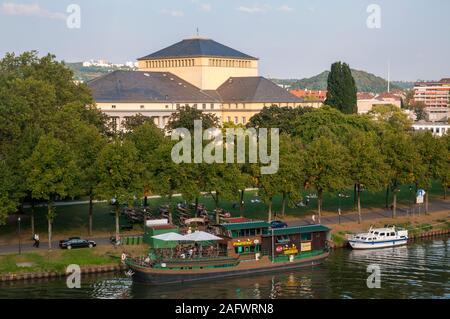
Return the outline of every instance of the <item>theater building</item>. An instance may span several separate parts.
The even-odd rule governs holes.
[[[181,41],[168,47],[138,59],[139,71],[116,71],[92,80],[88,84],[92,91],[97,107],[108,115],[118,130],[126,117],[140,114],[153,118],[156,125],[164,129],[171,114],[181,107],[188,106],[216,115],[222,123],[231,122],[238,124],[246,124],[252,116],[258,113],[263,107],[272,105],[296,107],[311,106],[309,102],[290,93],[269,80],[258,75],[258,58],[243,53],[212,40],[198,37]]]

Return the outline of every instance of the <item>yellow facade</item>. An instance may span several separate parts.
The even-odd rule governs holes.
[[[227,80],[231,77],[249,77],[258,76],[258,60],[232,59],[228,58],[206,57],[195,57],[191,58],[161,59],[139,60],[139,71],[170,72],[176,75],[197,87],[203,90],[215,90]]]
[[[260,112],[264,107],[268,107],[274,105],[278,106],[301,107],[312,107],[316,108],[323,105],[318,102],[304,102],[295,103],[206,103],[150,103],[146,102],[140,103],[134,103],[98,102],[97,107],[111,118],[119,130],[126,118],[139,114],[153,118],[154,122],[158,127],[163,128],[168,123],[169,117],[181,107],[185,106],[194,107],[205,112],[215,115],[221,123],[230,122],[237,124],[246,124],[252,117]]]

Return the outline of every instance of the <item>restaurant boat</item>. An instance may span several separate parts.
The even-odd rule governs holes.
[[[209,229],[209,232],[196,232],[185,235],[178,234],[175,228],[165,225],[162,230],[156,226],[147,231],[145,236],[150,246],[148,257],[134,258],[125,255],[122,259],[125,265],[130,269],[130,273],[134,281],[150,284],[162,284],[183,283],[209,279],[215,279],[251,275],[313,266],[321,263],[328,255],[328,242],[330,234],[330,229],[322,225],[314,225],[271,229],[269,223],[262,221],[243,222],[222,224]]]
[[[391,225],[387,225],[383,228],[374,228],[370,227],[369,231],[366,233],[362,233],[349,237],[348,241],[350,246],[354,249],[368,249],[383,248],[399,246],[407,244],[408,240],[408,231]]]

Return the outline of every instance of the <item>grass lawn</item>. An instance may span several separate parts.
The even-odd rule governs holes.
[[[73,236],[88,236],[88,204],[56,206],[57,215],[53,224],[54,238]],[[111,213],[112,207],[106,203],[96,203],[94,207],[93,222],[94,232],[93,237],[105,237],[114,234],[114,217]],[[267,219],[267,206],[263,203],[251,203],[252,199],[257,199],[257,191],[248,191],[245,195],[245,216],[252,219]],[[363,192],[361,198],[363,208],[383,208],[385,204],[385,191],[375,193]],[[304,217],[309,215],[317,209],[317,199],[311,199],[307,207],[297,207],[293,208],[287,207],[286,214],[290,217]],[[37,207],[35,217],[36,231],[41,235],[41,240],[45,239],[47,231],[46,207]],[[0,226],[0,243],[17,236],[17,225],[16,218],[12,218],[5,226]],[[335,194],[324,194],[323,210],[332,213],[337,212],[339,205],[339,197]],[[353,205],[353,189],[349,189],[344,193],[351,197],[341,199],[341,206],[343,213],[352,211]],[[407,185],[402,187],[398,195],[398,203],[408,205],[411,199],[411,194]],[[22,220],[22,238],[31,240],[30,219],[25,216]],[[221,207],[231,212],[233,216],[240,216],[239,208],[233,208],[233,203],[228,201],[221,201]],[[443,190],[439,183],[433,183],[430,199],[442,197]],[[159,205],[167,203],[167,199],[158,198],[148,200],[152,210],[156,212]],[[199,202],[205,204],[209,212],[214,209],[214,202],[211,197],[207,195],[200,198]],[[276,213],[281,211],[281,196],[275,196],[273,210]],[[170,201],[174,204],[183,200],[179,197],[175,197]],[[139,232],[143,230],[140,225],[136,225],[134,232]],[[304,198],[310,192],[304,192]]]
[[[0,255],[0,273],[42,272],[51,271],[60,272],[64,272],[67,266],[71,264],[76,264],[82,267],[87,266],[110,265],[117,264],[123,251],[135,255],[139,255],[143,254],[149,248],[145,246],[124,246],[119,249],[115,249],[111,247],[98,247],[91,249],[81,249],[65,250],[55,249],[51,251],[42,251],[29,253],[4,255]],[[32,267],[20,267],[16,263],[30,263]]]

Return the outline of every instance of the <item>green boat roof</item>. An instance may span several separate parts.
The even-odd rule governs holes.
[[[304,233],[321,232],[330,231],[330,228],[327,227],[319,224],[320,225],[313,225],[301,226],[282,228],[273,229],[273,234],[276,235],[274,236],[295,234]],[[269,230],[266,236],[271,236],[272,234],[272,230]]]
[[[271,225],[270,224],[264,221],[253,221],[249,222],[231,223],[226,223],[221,225],[226,229],[232,231],[234,230],[249,229],[263,228],[267,228]]]

